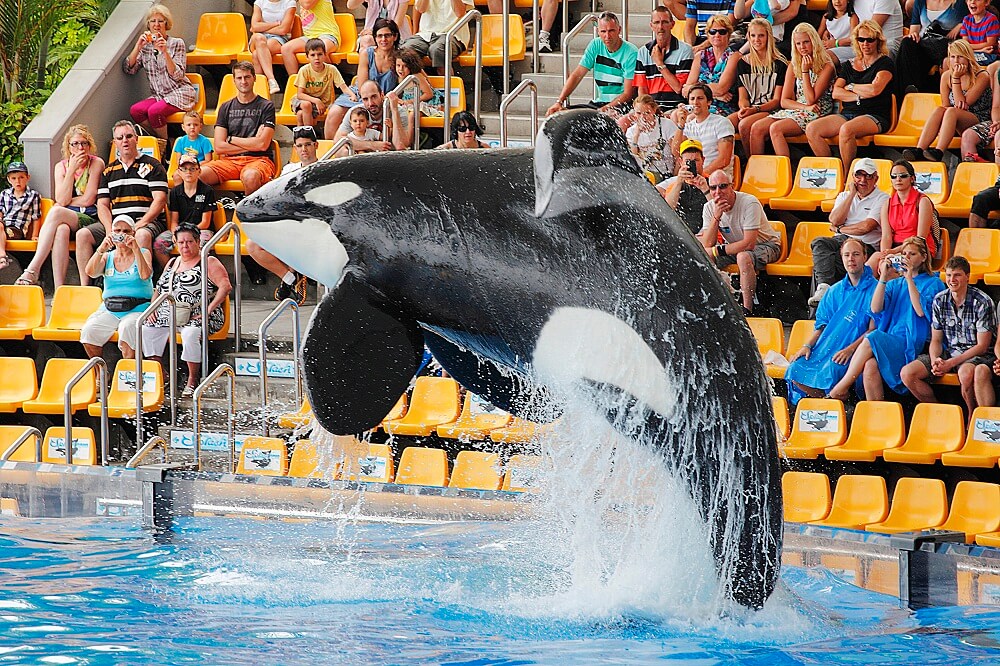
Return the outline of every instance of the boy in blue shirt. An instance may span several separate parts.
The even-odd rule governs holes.
[[[186,135],[177,139],[174,144],[173,152],[180,155],[191,154],[197,158],[199,165],[213,159],[213,145],[210,139],[201,134],[203,123],[199,112],[191,110],[185,113],[182,128]],[[178,186],[181,182],[180,174],[175,170],[173,177],[173,184]]]

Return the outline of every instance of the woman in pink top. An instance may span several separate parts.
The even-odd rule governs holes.
[[[904,240],[913,236],[918,236],[926,241],[931,257],[936,256],[936,246],[933,232],[934,206],[928,197],[920,192],[915,185],[915,174],[912,164],[905,160],[898,160],[891,166],[890,177],[894,191],[887,202],[883,204],[880,215],[882,234],[879,252],[873,254],[868,263],[875,270],[884,255],[899,254]]]

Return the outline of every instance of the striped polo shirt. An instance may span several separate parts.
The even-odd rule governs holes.
[[[606,103],[611,101],[623,93],[625,80],[632,81],[635,71],[638,49],[630,43],[623,41],[620,47],[614,52],[610,52],[600,38],[594,38],[585,51],[580,64],[588,70],[592,70],[597,86],[597,95],[594,102]]]
[[[713,16],[719,14],[729,15],[733,13],[734,0],[687,0],[685,18],[688,19],[696,19],[699,26],[699,33],[703,33],[703,27],[708,20]]]
[[[116,160],[106,167],[102,175],[97,197],[111,200],[112,217],[123,214],[128,215],[137,221],[145,215],[153,201],[153,192],[160,191],[167,193],[169,189],[166,174],[160,162],[144,154],[140,154],[132,165],[127,170],[120,160]],[[166,224],[163,212],[157,218],[158,222]]]
[[[643,87],[657,102],[674,103],[679,103],[683,101],[680,90],[674,90],[664,78],[654,63],[651,53],[655,45],[655,39],[638,49],[634,80],[633,83],[637,89]],[[670,35],[670,40],[664,62],[666,69],[675,75],[682,86],[687,82],[693,59],[693,52],[690,46]]]

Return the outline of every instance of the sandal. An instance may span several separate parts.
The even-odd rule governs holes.
[[[28,286],[37,284],[38,276],[34,270],[29,269],[25,269],[22,274],[14,283],[15,285],[24,286]]]
[[[195,390],[195,387],[188,385],[186,385],[181,394],[181,398],[192,398]]]
[[[11,258],[7,255],[2,255],[4,256],[0,256],[0,270],[1,270],[9,266],[11,262]]]

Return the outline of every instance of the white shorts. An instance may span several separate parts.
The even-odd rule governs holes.
[[[117,330],[119,337],[119,348],[125,348],[134,349],[135,343],[135,325],[141,313],[137,312],[131,313],[120,318],[102,308],[100,308],[89,316],[81,329],[80,343],[103,347]]]
[[[142,328],[143,354],[146,358],[164,356],[166,352],[166,346],[169,340],[169,326],[156,326],[144,325]],[[196,325],[186,325],[179,328],[182,348],[180,356],[182,361],[193,363],[200,363],[202,350],[201,339],[201,327]]]

